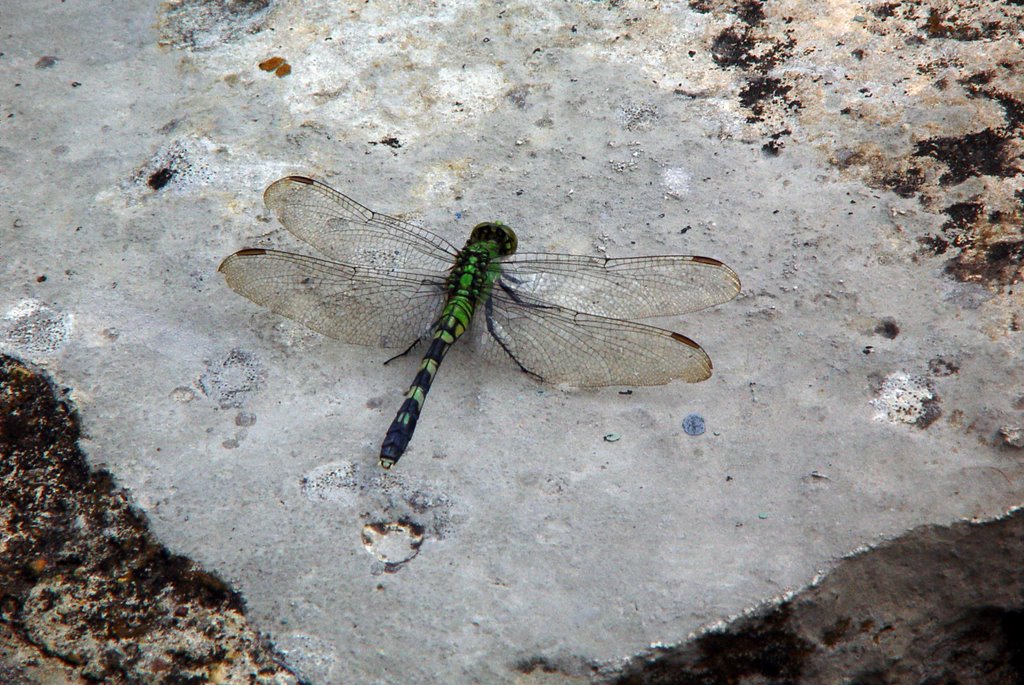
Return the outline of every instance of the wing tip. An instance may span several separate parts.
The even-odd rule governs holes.
[[[675,332],[671,332],[670,334],[672,338],[678,342],[685,344],[697,350],[702,350],[699,344],[694,341],[686,336]]]
[[[672,339],[678,342],[686,345],[693,349],[697,355],[703,362],[703,368],[690,375],[684,377],[685,381],[692,383],[701,382],[711,377],[713,373],[713,364],[711,359],[699,344],[686,336],[675,332],[670,333]]]
[[[725,271],[731,278],[734,284],[734,293],[730,299],[738,295],[742,288],[741,280],[736,272],[730,267],[722,261],[710,257],[700,256],[692,256],[690,261]]]
[[[266,189],[263,194],[264,201],[267,206],[273,208],[272,205],[274,195],[292,184],[299,184],[309,186],[316,186],[318,182],[311,178],[299,175],[288,175],[277,180],[270,184]]]
[[[260,248],[244,248],[230,255],[223,260],[218,267],[218,272],[225,273],[230,264],[238,258],[241,258],[255,256],[261,256],[267,254],[267,250]]]

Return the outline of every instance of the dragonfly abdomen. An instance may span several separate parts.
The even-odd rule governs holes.
[[[401,457],[410,442],[426,397],[438,368],[451,346],[468,328],[474,309],[474,302],[464,294],[451,297],[434,329],[430,345],[423,358],[416,375],[394,420],[388,430],[381,447],[380,465],[387,470]]]

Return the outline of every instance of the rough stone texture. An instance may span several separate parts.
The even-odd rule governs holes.
[[[1019,568],[1024,555],[1024,510],[1017,510],[1004,519],[978,524],[964,522],[948,527],[928,526],[842,561],[834,570],[798,595],[706,632],[678,646],[651,650],[601,679],[619,684],[678,685],[749,683],[852,683],[858,685],[940,684],[1015,685],[1024,681],[1024,576]]]
[[[247,2],[52,3],[0,2],[0,247],[0,346],[46,368],[70,393],[84,420],[83,451],[127,488],[166,546],[224,578],[246,598],[250,618],[306,678],[318,682],[508,682],[520,678],[584,678],[656,643],[675,645],[699,629],[789,597],[852,551],[934,526],[998,519],[1022,502],[1024,416],[1022,74],[1020,3],[580,2],[553,3]],[[745,283],[738,300],[680,321],[657,322],[701,342],[715,362],[715,376],[700,385],[577,391],[538,385],[514,370],[487,365],[457,344],[439,375],[409,452],[393,474],[376,467],[378,445],[416,366],[411,357],[381,366],[392,353],[335,344],[257,308],[228,290],[215,271],[222,257],[245,245],[301,250],[260,204],[261,190],[287,172],[316,176],[373,208],[415,220],[459,244],[475,221],[502,219],[517,230],[523,250],[601,255],[702,254],[728,262]],[[704,419],[704,433],[688,434],[681,424],[693,413]]]
[[[79,421],[65,400],[57,398],[47,379],[10,357],[0,354],[0,681],[7,685],[78,682],[179,684],[190,683],[288,684],[300,682],[247,622],[242,599],[221,581],[186,558],[171,554],[153,539],[142,516],[104,470],[90,470],[78,447]]]

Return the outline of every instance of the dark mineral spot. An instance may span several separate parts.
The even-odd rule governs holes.
[[[176,172],[171,167],[165,167],[150,175],[146,183],[154,190],[159,190],[166,186],[173,178]]]
[[[762,152],[766,155],[771,157],[775,157],[779,155],[784,147],[784,143],[774,139],[763,144],[761,147]]]
[[[291,74],[292,68],[283,57],[275,56],[263,61],[258,64],[258,68],[267,72],[273,72],[276,76],[281,77]]]
[[[369,144],[374,146],[381,145],[397,149],[401,148],[402,144],[398,138],[393,136],[386,136],[378,141],[369,141]]]
[[[283,58],[278,56],[274,56],[263,61],[258,64],[258,68],[264,71],[273,72],[282,65],[286,64],[286,60]]]
[[[929,360],[928,365],[929,371],[932,376],[939,377],[946,377],[959,373],[960,367],[953,362],[940,357],[936,357]]]
[[[894,339],[899,335],[900,330],[894,319],[890,318],[882,318],[874,329],[874,333],[889,339]]]

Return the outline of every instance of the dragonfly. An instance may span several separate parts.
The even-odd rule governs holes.
[[[392,359],[403,356],[422,341],[429,343],[419,368],[381,445],[379,463],[390,470],[407,449],[437,371],[451,346],[466,333],[483,357],[510,362],[539,381],[579,387],[661,385],[676,379],[694,383],[711,377],[712,361],[697,343],[681,334],[636,321],[643,319],[688,313],[729,301],[740,292],[740,280],[731,268],[711,257],[677,255],[612,258],[565,254],[517,252],[517,235],[509,226],[497,221],[476,224],[462,250],[438,235],[407,221],[372,211],[323,183],[303,176],[288,176],[271,184],[264,193],[265,204],[290,233],[322,254],[327,259],[264,248],[245,248],[225,258],[219,268],[230,288],[250,300],[326,336],[350,344],[406,350]]]

